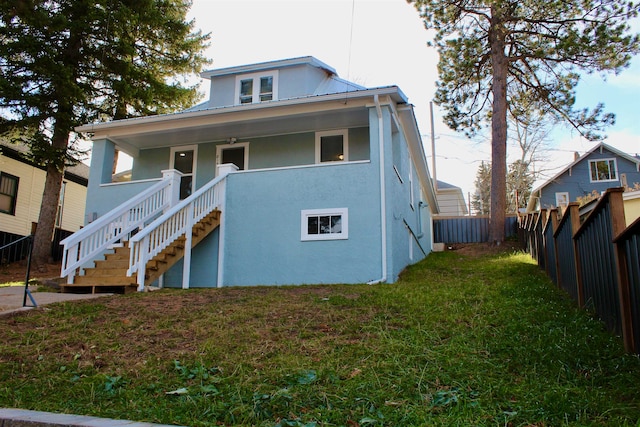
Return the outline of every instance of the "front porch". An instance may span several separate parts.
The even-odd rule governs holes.
[[[67,284],[62,286],[64,292],[127,292],[135,290],[142,291],[158,280],[161,286],[163,274],[176,264],[179,260],[183,259],[183,287],[189,287],[191,249],[221,225],[225,194],[226,175],[238,168],[232,164],[220,166],[221,175],[183,200],[179,200],[181,173],[175,170],[164,170],[162,179],[128,201],[120,205],[61,242],[63,246],[63,256],[61,276],[67,278]]]

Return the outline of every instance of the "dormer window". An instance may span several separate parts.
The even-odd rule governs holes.
[[[276,70],[271,72],[242,75],[237,77],[236,82],[237,104],[246,104],[257,103],[274,100],[277,100],[277,85],[278,75]]]

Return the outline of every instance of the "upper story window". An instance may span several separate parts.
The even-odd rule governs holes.
[[[19,178],[12,175],[0,172],[0,212],[11,215],[15,215]]]
[[[591,183],[592,182],[618,181],[616,158],[611,159],[589,160],[590,178]]]
[[[348,132],[347,128],[342,130],[338,130],[321,132],[317,132],[315,137],[316,145],[316,163],[343,161],[348,161]]]
[[[247,104],[264,102],[266,101],[277,100],[277,96],[278,74],[276,70],[271,72],[251,74],[238,76],[236,79],[236,99],[238,104]]]

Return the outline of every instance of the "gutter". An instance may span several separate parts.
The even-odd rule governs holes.
[[[153,125],[159,123],[181,121],[200,118],[214,115],[267,109],[272,108],[294,106],[326,102],[361,99],[365,99],[373,95],[375,97],[388,95],[396,98],[396,102],[407,102],[406,96],[396,85],[383,87],[336,93],[306,96],[265,102],[254,104],[249,104],[215,107],[194,111],[188,111],[141,117],[137,117],[113,121],[87,124],[75,127],[75,132],[86,133],[106,132],[113,129],[134,127],[142,125]],[[136,130],[128,132],[136,133]]]
[[[380,174],[380,194],[381,232],[381,247],[382,277],[376,280],[366,283],[370,285],[387,282],[387,237],[386,204],[385,179],[385,173],[384,169],[385,165],[384,148],[384,135],[382,111],[378,94],[374,94],[374,101],[378,119],[379,156]]]

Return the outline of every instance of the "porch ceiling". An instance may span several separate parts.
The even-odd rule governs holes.
[[[185,145],[217,141],[224,141],[232,137],[239,139],[246,139],[254,137],[296,133],[328,129],[368,126],[369,122],[368,109],[364,108],[351,109],[346,108],[338,111],[314,112],[300,112],[292,111],[288,114],[276,117],[250,117],[239,119],[230,115],[227,120],[217,114],[213,114],[209,117],[205,116],[196,120],[177,122],[172,126],[136,129],[131,132],[123,132],[115,130],[111,132],[97,132],[95,138],[106,137],[115,143],[121,150],[135,157],[138,150],[160,147]]]

